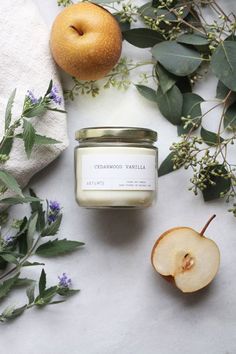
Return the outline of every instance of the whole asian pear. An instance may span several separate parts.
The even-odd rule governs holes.
[[[105,76],[115,65],[118,61],[121,53],[122,41],[121,31],[118,23],[114,17],[106,10],[100,6],[86,2],[74,4],[64,9],[56,18],[53,24],[51,32],[50,44],[53,57],[59,67],[69,74],[81,80],[96,80]]]

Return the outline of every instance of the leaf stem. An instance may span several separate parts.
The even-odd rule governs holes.
[[[205,232],[209,225],[216,216],[216,214],[212,215],[211,217],[207,222],[203,228],[200,233],[201,236],[203,236]]]

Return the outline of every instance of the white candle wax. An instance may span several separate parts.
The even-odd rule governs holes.
[[[141,208],[147,207],[151,205],[155,199],[157,178],[156,161],[157,150],[153,147],[146,147],[142,146],[108,146],[80,147],[75,150],[76,178],[76,200],[80,206],[90,208],[116,208],[114,207],[124,208],[128,207]]]

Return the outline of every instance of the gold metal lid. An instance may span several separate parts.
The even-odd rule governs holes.
[[[102,140],[118,140],[148,142],[153,143],[157,141],[157,132],[153,130],[145,128],[135,127],[111,127],[94,127],[84,128],[76,131],[75,135],[75,139],[80,142]]]

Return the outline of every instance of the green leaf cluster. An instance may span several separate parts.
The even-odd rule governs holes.
[[[48,221],[49,217],[48,202],[46,209],[41,201],[32,189],[30,191],[30,200],[31,214],[13,223],[11,228],[15,230],[9,242],[3,238],[5,230],[3,226],[0,236],[0,267],[3,271],[0,277],[0,300],[8,296],[9,292],[20,286],[26,288],[26,295],[28,299],[28,303],[18,308],[9,305],[0,315],[0,322],[4,322],[15,318],[24,313],[24,311],[35,306],[41,307],[46,305],[64,302],[66,298],[75,294],[79,291],[68,287],[62,287],[58,285],[51,286],[47,288],[46,283],[46,273],[43,268],[38,281],[26,278],[20,278],[22,268],[36,266],[44,265],[44,263],[35,261],[32,262],[30,258],[35,255],[41,257],[54,257],[63,255],[74,251],[85,244],[81,242],[72,240],[53,238],[59,231],[62,219],[62,215],[60,211],[55,221]],[[15,181],[8,177],[7,182],[14,191],[21,193]],[[35,296],[35,288],[38,282],[38,294],[39,295]],[[1,178],[5,184],[6,176],[0,174]],[[53,300],[59,295],[59,299]],[[48,237],[53,239],[47,240]]]

